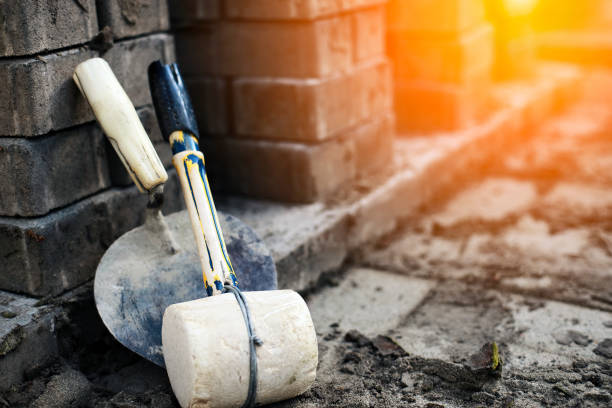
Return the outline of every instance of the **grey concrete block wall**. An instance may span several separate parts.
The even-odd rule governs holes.
[[[166,33],[169,23],[166,0],[123,1],[69,0],[25,0],[17,2],[0,2],[0,78],[4,86],[0,87],[0,251],[0,289],[36,296],[55,295],[91,279],[100,256],[118,236],[142,222],[147,199],[118,171],[124,168],[113,163],[113,151],[72,79],[73,70],[80,62],[99,55],[107,60],[135,106],[139,107],[139,115],[166,165],[170,166],[170,153],[166,142],[162,140],[152,108],[146,72],[152,60],[174,61],[173,37]],[[170,171],[171,178],[167,186],[166,212],[176,211],[184,206],[175,173]],[[108,43],[110,48],[102,50],[89,41],[107,24],[114,32],[114,43]]]
[[[384,114],[390,109],[390,66],[385,60],[373,60],[358,66],[347,73],[342,73],[329,77],[308,79],[242,78],[235,80],[232,85],[233,89],[234,128],[237,135],[271,139],[299,140],[313,142],[328,139],[364,120]]]
[[[287,24],[264,22],[232,21],[223,21],[201,24],[175,32],[177,53],[185,75],[230,75],[286,77],[318,77],[327,75],[351,67],[352,49],[350,18],[343,16],[338,16],[315,21]]]
[[[45,134],[53,130],[58,130],[90,121],[93,117],[86,102],[82,97],[72,79],[72,72],[79,63],[89,58],[97,56],[97,52],[84,48],[76,48],[43,56],[39,58],[33,57],[14,59],[0,60],[0,82],[7,85],[0,88],[0,127],[0,136],[29,136]]]
[[[245,139],[228,136],[203,139],[203,145],[213,188],[230,193],[285,202],[314,202],[327,199],[349,186],[356,176],[368,176],[386,167],[392,159],[392,116],[389,114],[360,124],[344,132],[336,138],[316,144]]]
[[[17,1],[0,1],[0,57],[31,55],[51,50],[69,47],[87,43],[98,31],[98,23],[96,9],[96,0],[58,0],[54,1],[42,0],[21,0]]]
[[[93,124],[86,124],[35,139],[19,138],[0,138],[0,181],[0,216],[35,216],[45,214],[52,210],[109,187],[110,181],[105,146],[105,138],[99,127]]]
[[[392,107],[391,71],[385,56],[385,0],[222,0],[209,2],[194,0],[183,2],[183,7],[173,14],[172,23],[176,30],[177,57],[194,101],[194,106],[200,122],[201,140],[213,180],[213,187],[227,192],[281,201],[310,202],[327,200],[344,187],[349,188],[358,178],[387,165],[392,143],[392,128],[381,123],[388,123]],[[187,8],[193,15],[185,14]]]
[[[116,238],[143,222],[147,200],[146,195],[140,194],[135,186],[125,188],[113,188],[41,217],[33,218],[22,218],[0,217],[0,256],[3,260],[0,287],[6,290],[37,296],[55,295],[85,282],[93,277],[97,265],[104,252]],[[168,213],[183,209],[182,193],[174,171],[170,171],[165,190],[164,212]]]
[[[93,122],[34,138],[0,138],[0,174],[6,174],[0,180],[0,216],[23,216],[28,217],[44,215],[55,208],[59,208],[114,185],[123,186],[131,185],[132,181],[120,160],[98,125]],[[152,106],[146,106],[137,110],[145,129],[167,168],[171,166],[171,153],[168,143],[163,141]]]
[[[100,28],[106,26],[110,27],[115,38],[120,38],[131,37],[156,32],[169,30],[168,5],[167,0],[96,0],[99,24]]]
[[[0,130],[0,136],[35,136],[85,123],[94,119],[88,106],[72,79],[74,68],[81,62],[100,55],[95,51],[82,47],[43,56],[0,60],[0,82],[8,85],[0,88]],[[150,36],[118,42],[102,56],[108,61],[120,82],[136,106],[142,106],[151,102],[146,71],[149,63],[157,59],[161,59],[168,62],[174,60],[173,38],[165,33]]]

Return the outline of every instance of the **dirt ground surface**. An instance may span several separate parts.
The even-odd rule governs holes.
[[[352,265],[330,278],[321,290],[306,295],[317,331],[319,343],[319,369],[314,387],[300,397],[273,405],[278,408],[343,407],[603,407],[612,406],[612,137],[612,91],[612,73],[597,71],[586,80],[585,96],[568,111],[542,123],[517,150],[503,153],[487,167],[487,175],[477,177],[443,202],[433,203],[380,242],[374,243],[353,255]],[[90,321],[96,310],[90,298],[75,301],[62,330],[63,360],[30,373],[27,382],[0,396],[0,407],[177,407],[164,371],[118,345],[99,322]]]

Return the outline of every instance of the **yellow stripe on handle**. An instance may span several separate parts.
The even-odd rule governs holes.
[[[228,256],[208,182],[204,169],[204,155],[198,150],[184,150],[174,154],[173,161],[180,179],[194,235],[200,258],[206,288],[209,295],[215,295],[222,291],[224,283],[235,284],[235,276]],[[171,143],[183,141],[183,132],[178,131],[171,134],[170,139]]]

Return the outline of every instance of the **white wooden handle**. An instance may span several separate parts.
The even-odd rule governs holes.
[[[222,294],[224,282],[230,278],[225,276],[228,268],[229,259],[225,255],[222,238],[219,238],[220,230],[217,221],[217,217],[205,173],[203,172],[204,162],[203,154],[199,151],[191,150],[185,150],[174,155],[173,159],[182,187],[186,204],[198,250],[206,289],[208,296]]]
[[[100,58],[93,58],[79,64],[74,71],[73,78],[80,90],[87,100],[95,116],[133,180],[141,192],[146,192],[163,183],[167,180],[167,173],[140,121],[133,104],[116,78],[107,62]]]

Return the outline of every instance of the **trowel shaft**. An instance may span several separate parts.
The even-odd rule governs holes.
[[[173,162],[180,180],[184,196],[199,254],[206,290],[209,295],[217,294],[223,291],[223,285],[227,283],[236,286],[237,280],[228,254],[207,178],[203,153],[199,149],[198,142],[195,136],[183,131],[175,131],[170,135],[169,140],[173,154]]]

